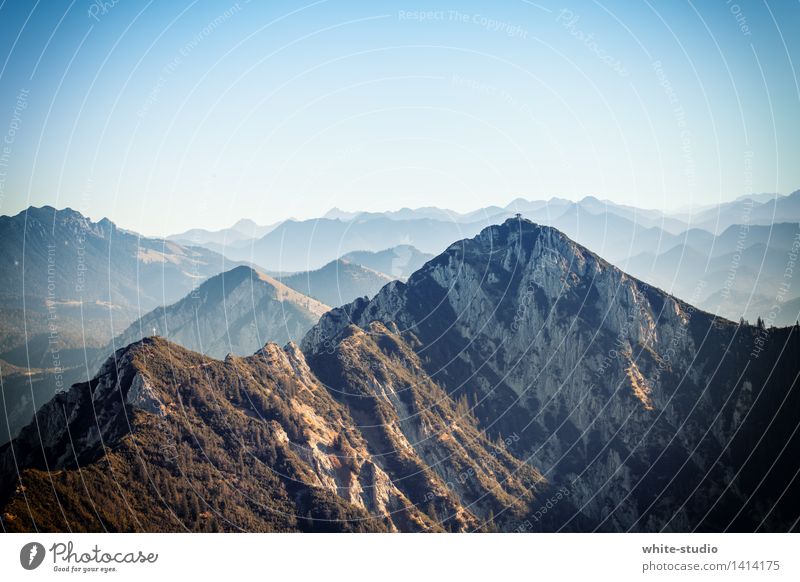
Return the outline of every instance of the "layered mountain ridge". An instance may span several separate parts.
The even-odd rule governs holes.
[[[790,531],[799,516],[796,456],[800,340],[796,327],[765,329],[720,320],[631,277],[553,229],[515,218],[452,245],[403,282],[391,282],[372,297],[326,312],[298,346],[268,344],[253,356],[213,360],[154,337],[121,349],[91,382],[74,386],[47,405],[13,443],[0,448],[2,523],[4,530],[289,531],[724,531]]]
[[[517,435],[511,451],[538,468],[554,487],[565,487],[573,494],[547,516],[550,528],[645,529],[711,529],[765,527],[771,522],[785,528],[798,516],[796,504],[781,496],[799,465],[785,455],[780,459],[787,467],[771,471],[750,453],[757,447],[773,462],[773,446],[796,442],[796,418],[788,402],[798,403],[798,328],[765,330],[716,318],[631,277],[553,229],[512,218],[501,225],[489,227],[476,237],[455,243],[404,282],[395,282],[384,288],[370,301],[360,300],[326,314],[301,344],[313,366],[316,355],[329,351],[352,324],[365,329],[376,321],[397,326],[398,333],[410,341],[430,377],[454,397],[466,396],[485,430],[500,435]],[[774,487],[769,521],[762,522],[754,487]]]
[[[14,216],[0,216],[0,329],[0,361],[4,397],[0,402],[0,444],[9,441],[30,421],[36,409],[74,382],[87,379],[97,369],[92,363],[111,354],[104,347],[144,312],[175,301],[194,290],[205,279],[235,265],[221,255],[196,246],[184,246],[174,242],[144,237],[120,228],[106,218],[95,222],[74,210],[45,206],[28,208]],[[14,368],[25,368],[25,374],[16,373]]]
[[[277,277],[280,282],[302,294],[316,299],[326,305],[337,306],[349,303],[358,297],[372,296],[384,285],[393,280],[390,276],[370,268],[341,259],[337,259],[316,270]]]
[[[242,356],[251,354],[260,346],[269,341],[283,344],[290,341],[299,341],[307,331],[329,307],[323,303],[299,293],[275,279],[250,267],[240,266],[207,280],[194,291],[173,305],[157,308],[135,322],[112,342],[114,346],[121,347],[152,335],[163,336],[191,350],[222,359],[229,353]],[[106,353],[113,352],[110,346]]]
[[[468,531],[487,528],[492,515],[510,503],[518,518],[542,477],[506,452],[504,445],[490,442],[467,419],[458,427],[443,426],[444,419],[426,415],[426,422],[401,419],[388,403],[381,404],[387,423],[374,434],[353,422],[360,409],[339,403],[312,373],[298,347],[290,343],[284,349],[270,343],[252,357],[211,360],[160,338],[148,338],[118,351],[89,383],[78,384],[43,407],[15,441],[0,448],[3,508],[2,525],[6,531],[403,531]],[[343,345],[350,355],[358,353],[361,365],[351,373],[373,378],[379,366],[362,364],[392,357],[371,340]],[[416,398],[441,398],[434,387],[422,385],[403,398],[413,407]],[[480,480],[456,493],[449,479],[465,473],[480,475]],[[438,444],[413,443],[407,439],[414,431],[431,431],[427,438]],[[444,398],[442,414],[455,416],[455,407]],[[399,384],[411,378],[402,375],[390,375]]]

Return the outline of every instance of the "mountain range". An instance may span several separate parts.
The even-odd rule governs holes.
[[[440,253],[453,240],[473,236],[486,226],[521,213],[524,218],[556,228],[624,270],[629,270],[644,280],[656,282],[678,296],[726,318],[754,320],[775,312],[774,323],[784,325],[794,324],[800,305],[800,286],[777,293],[776,289],[784,282],[784,272],[797,239],[800,220],[800,190],[789,195],[755,194],[688,213],[668,214],[658,210],[642,209],[588,196],[577,202],[559,198],[544,200],[516,199],[504,207],[492,206],[465,213],[431,207],[384,212],[348,212],[333,208],[320,219],[284,221],[263,237],[207,247],[231,258],[250,261],[270,270],[287,272],[315,270],[340,258],[404,280],[434,254]],[[420,260],[412,260],[408,269],[396,267],[403,262],[396,257],[377,258],[390,247],[407,250],[409,242],[425,256]],[[692,248],[711,257],[726,256],[696,272],[691,253],[685,253],[678,247]],[[774,310],[776,295],[787,308]],[[692,275],[675,279],[675,268]],[[724,277],[720,273],[737,270],[741,276]],[[687,257],[687,264],[677,265],[673,258]],[[754,244],[765,244],[760,256]],[[701,278],[703,291],[695,291]]]
[[[250,355],[268,341],[283,343],[300,340],[329,307],[292,289],[275,279],[246,266],[240,266],[204,281],[196,290],[172,305],[157,308],[136,321],[104,350],[105,355],[114,353],[116,347],[122,347],[153,335],[163,336],[189,349],[214,358],[223,359],[227,354]]]
[[[748,225],[734,225],[716,236],[698,229],[687,231],[683,242],[663,252],[644,251],[622,262],[623,268],[640,278],[659,286],[709,311],[734,320],[741,318],[756,321],[759,317],[771,319],[769,323],[787,325],[796,321],[800,310],[800,289],[793,288],[786,272],[800,249],[800,223],[777,223],[769,226]]]
[[[72,209],[57,210],[46,205],[40,208],[32,207],[14,216],[0,217],[0,339],[0,374],[2,378],[4,399],[0,404],[0,443],[5,442],[32,418],[33,412],[55,394],[96,371],[89,363],[105,356],[105,346],[141,314],[161,305],[172,303],[193,290],[205,279],[237,264],[226,260],[223,256],[201,247],[187,247],[174,242],[143,237],[120,228],[106,218],[95,223]]]
[[[200,228],[191,229],[181,233],[167,236],[166,239],[190,246],[197,245],[209,246],[214,245],[222,249],[227,245],[239,243],[264,236],[280,224],[260,225],[249,219],[241,219],[228,228],[214,231]]]
[[[338,259],[327,264],[320,269],[279,277],[280,281],[294,290],[332,306],[339,306],[350,302],[359,297],[366,296],[372,296],[376,293],[385,285],[395,279],[383,273],[343,259]]]
[[[363,266],[387,275],[393,278],[404,280],[421,267],[426,262],[434,257],[434,255],[422,252],[410,245],[400,245],[380,251],[353,251],[342,256],[342,260]]]
[[[299,344],[267,344],[251,356],[210,359],[156,336],[120,348],[92,379],[54,397],[12,443],[0,447],[0,524],[13,531],[790,531],[800,516],[798,437],[800,329],[746,325],[716,317],[625,273],[554,228],[515,217],[451,244],[404,281],[391,281],[370,298],[360,298],[324,313]]]
[[[421,218],[410,220],[394,220],[383,216],[373,217],[357,217],[348,221],[337,219],[323,218],[303,221],[289,220],[282,223],[264,236],[243,244],[235,245],[221,249],[229,259],[253,262],[267,270],[280,272],[316,270],[352,251],[380,251],[400,245],[411,245],[424,253],[438,253],[454,240],[473,235],[489,223],[485,219],[467,223],[450,222],[428,218]]]
[[[30,421],[36,409],[73,383],[88,380],[115,349],[152,334],[152,330],[184,346],[212,357],[251,354],[267,342],[299,341],[329,306],[345,304],[360,296],[373,295],[393,277],[348,261],[337,261],[318,271],[273,276],[199,246],[186,247],[174,241],[151,239],[119,228],[107,218],[95,223],[74,210],[33,207],[15,216],[0,218],[1,267],[5,274],[0,291],[0,372],[4,398],[0,404],[0,444],[9,441]],[[394,266],[403,273],[427,257],[412,247],[400,247],[379,252],[371,259],[379,264],[395,253]],[[257,229],[253,221],[241,221],[234,227],[243,231]]]

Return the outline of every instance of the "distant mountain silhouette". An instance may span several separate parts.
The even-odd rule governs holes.
[[[342,259],[386,274],[393,278],[406,279],[426,262],[435,256],[428,253],[423,253],[411,245],[399,245],[394,247],[380,251],[355,251],[345,254]]]
[[[750,225],[733,225],[717,236],[698,230],[687,231],[683,242],[662,253],[646,251],[620,262],[621,266],[638,277],[712,312],[736,321],[741,317],[753,322],[759,317],[767,317],[773,314],[771,323],[775,325],[791,325],[797,320],[798,310],[792,307],[791,301],[800,297],[800,287],[794,287],[786,278],[786,270],[800,247],[800,223],[780,223],[768,226]]]
[[[292,289],[271,277],[246,266],[240,266],[207,280],[196,290],[172,305],[157,308],[136,321],[105,350],[104,359],[115,350],[152,335],[162,336],[191,350],[216,358],[223,358],[228,354],[249,355],[268,342],[284,343],[300,340],[308,330],[329,307]]]
[[[320,269],[278,277],[281,282],[300,293],[313,298],[327,305],[338,306],[350,302],[359,297],[373,296],[386,284],[393,280],[390,276],[358,264],[340,259],[327,264]]]
[[[250,261],[272,271],[306,271],[318,269],[345,254],[355,251],[379,251],[402,244],[409,244],[426,253],[439,253],[453,240],[476,234],[487,222],[462,223],[448,222],[426,218],[410,220],[395,220],[384,217],[344,220],[333,219],[318,219],[302,221],[286,221],[263,237],[250,243],[245,247],[232,247],[226,251],[226,256],[236,260]]]
[[[119,228],[107,218],[94,223],[75,210],[31,207],[17,215],[0,217],[0,335],[0,360],[26,370],[27,377],[17,373],[7,377],[8,366],[2,368],[5,401],[0,402],[0,443],[4,442],[32,418],[33,412],[60,390],[66,390],[71,383],[87,377],[96,370],[87,364],[104,355],[102,351],[113,336],[120,333],[143,312],[178,300],[207,278],[238,264],[202,247],[186,247],[174,242],[148,238]]]
[[[277,222],[269,225],[260,225],[249,219],[241,219],[229,228],[213,231],[199,228],[191,229],[182,233],[171,235],[165,238],[183,244],[204,246],[208,248],[212,246],[223,249],[227,246],[262,237],[281,223]]]

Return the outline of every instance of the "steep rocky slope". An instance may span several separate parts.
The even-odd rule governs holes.
[[[468,531],[494,528],[494,512],[504,508],[517,519],[526,514],[541,475],[509,454],[503,443],[490,443],[471,418],[425,377],[412,352],[398,352],[387,329],[375,328],[377,339],[355,330],[329,363],[328,373],[347,375],[370,402],[350,405],[339,403],[311,371],[297,345],[268,344],[252,357],[212,360],[159,338],[149,338],[118,351],[91,382],[76,385],[44,406],[16,440],[0,449],[0,499],[4,531]],[[410,410],[420,411],[416,418],[407,418]],[[400,365],[397,358],[408,358],[411,363]]]
[[[208,530],[463,531],[787,531],[796,526],[800,512],[798,437],[800,331],[796,327],[763,329],[718,319],[625,274],[552,228],[515,218],[452,245],[407,280],[385,285],[376,296],[328,311],[298,346],[269,344],[253,356],[213,360],[154,337],[120,350],[90,383],[76,385],[47,405],[13,443],[0,449],[0,500],[4,530]]]
[[[519,437],[510,445],[513,453],[540,469],[554,492],[566,491],[566,498],[529,527],[544,529],[657,530],[788,529],[798,516],[797,483],[793,480],[800,463],[789,451],[799,443],[796,431],[800,398],[797,383],[800,347],[797,328],[763,330],[718,319],[626,275],[554,229],[514,218],[454,244],[405,282],[391,283],[369,301],[361,300],[327,313],[301,344],[310,361],[338,347],[353,325],[368,331],[375,321],[394,328],[416,353],[430,378],[455,398],[465,396],[489,434]]]
[[[296,530],[337,531],[420,529],[437,526],[412,505],[370,457],[366,445],[346,413],[313,378],[296,347],[269,345],[252,357],[213,361],[160,339],[149,339],[119,351],[90,383],[77,385],[45,406],[15,442],[0,450],[3,477],[16,474],[15,464],[24,468],[16,484],[3,480],[4,493],[11,496],[1,519],[6,530],[73,531],[292,531]]]

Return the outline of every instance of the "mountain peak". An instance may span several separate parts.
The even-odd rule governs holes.
[[[786,341],[798,345],[789,328],[771,331],[782,339],[769,342],[773,352],[759,361],[753,355],[760,329],[728,322],[695,308],[622,272],[556,229],[517,217],[483,229],[477,236],[454,243],[402,283],[387,284],[372,300],[361,299],[325,314],[300,344],[309,362],[325,362],[332,352],[371,342],[386,346],[386,329],[416,355],[416,359],[383,350],[407,365],[418,365],[448,393],[475,403],[473,411],[492,434],[519,436],[512,450],[523,458],[531,459],[555,486],[575,487],[575,475],[581,475],[576,508],[565,504],[550,517],[559,524],[579,517],[613,530],[647,527],[649,523],[688,523],[705,528],[726,527],[740,516],[740,508],[752,491],[745,483],[709,515],[704,499],[713,498],[713,479],[690,505],[670,502],[687,498],[680,485],[672,486],[676,458],[691,459],[681,470],[701,484],[714,466],[737,466],[754,441],[740,442],[736,453],[725,448],[740,431],[741,411],[752,406],[754,385],[774,395],[756,413],[750,428],[757,439],[759,418],[769,420],[796,376],[796,362],[777,353]],[[706,439],[709,430],[685,433],[687,418],[700,426],[724,415],[726,420],[714,424],[713,444]],[[629,483],[648,479],[671,485],[638,491],[632,500]],[[770,375],[776,357],[780,362],[782,380]],[[680,452],[665,453],[665,443],[679,443]],[[776,430],[772,437],[779,445],[784,437]],[[609,516],[604,508],[625,507]],[[348,379],[332,378],[345,388]],[[707,451],[701,459],[693,456],[697,450]],[[738,404],[719,408],[733,398]],[[725,465],[715,464],[724,455]]]

